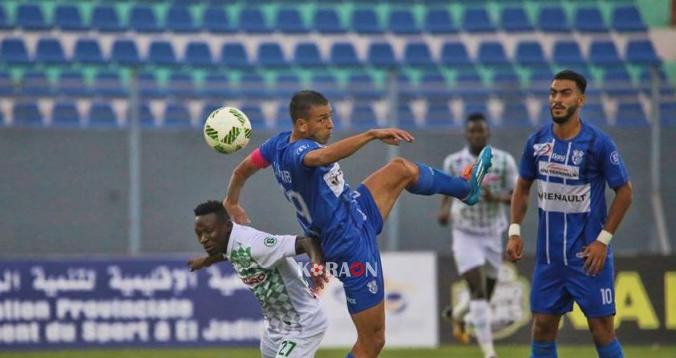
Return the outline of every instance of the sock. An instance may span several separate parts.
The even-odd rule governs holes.
[[[419,173],[418,180],[406,189],[413,194],[424,195],[442,194],[452,196],[456,198],[463,199],[467,197],[471,190],[471,186],[465,179],[448,175],[423,163],[418,162]]]
[[[461,294],[457,303],[452,308],[452,318],[457,321],[462,321],[465,316],[469,310],[469,303],[470,299],[468,295]]]
[[[530,358],[557,358],[556,344],[555,341],[537,341],[533,340],[531,344],[531,353]]]
[[[610,343],[602,347],[596,346],[596,349],[600,358],[623,358],[623,353],[621,345],[617,339],[613,339]]]
[[[347,354],[345,358],[354,358],[353,354],[351,353],[353,352],[351,352]]]
[[[489,306],[487,300],[483,299],[471,300],[469,306],[476,337],[480,347],[485,357],[490,357],[495,356],[490,321],[491,315]]]

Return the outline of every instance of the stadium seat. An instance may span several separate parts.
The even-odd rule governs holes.
[[[178,63],[175,54],[172,44],[170,42],[162,40],[157,40],[150,43],[148,55],[146,61],[151,64],[156,65],[175,65]]]
[[[284,57],[281,47],[278,43],[274,42],[263,42],[259,44],[257,54],[257,61],[258,65],[271,67],[278,66],[285,66],[289,64]]]
[[[482,103],[487,99],[490,91],[485,87],[479,74],[474,68],[469,68],[459,72],[456,78],[456,85],[453,91],[453,95],[461,98],[466,101],[466,105],[468,101],[478,101]]]
[[[457,66],[471,66],[472,62],[469,57],[467,50],[463,42],[445,42],[442,47],[440,61],[439,61],[441,65],[450,66],[452,67]]]
[[[578,7],[575,14],[574,21],[574,26],[575,30],[582,32],[588,32],[592,33],[607,32],[608,29],[603,20],[600,10],[596,7]]]
[[[5,37],[0,44],[0,60],[4,63],[12,65],[24,65],[30,63],[27,50],[24,42],[22,38],[9,37]]]
[[[273,94],[283,102],[287,101],[291,98],[294,93],[304,88],[303,87],[299,76],[293,73],[285,73],[277,75],[275,82],[275,86]]]
[[[493,122],[501,127],[522,128],[531,127],[531,123],[529,119],[529,114],[526,107],[524,103],[519,101],[507,101],[504,106],[500,124]]]
[[[87,29],[87,27],[83,22],[81,15],[80,10],[77,6],[73,5],[64,4],[60,4],[55,8],[54,13],[54,23],[55,27],[60,29],[64,31],[83,31]]]
[[[185,105],[181,102],[172,101],[166,104],[164,111],[163,121],[162,123],[163,127],[174,128],[184,128],[191,127],[191,117],[189,112]]]
[[[99,96],[106,97],[123,97],[127,95],[127,88],[123,84],[117,72],[104,70],[97,72],[95,77],[94,84],[94,93]]]
[[[172,97],[181,98],[191,98],[196,96],[196,92],[192,77],[191,78],[190,74],[179,72],[172,72],[169,77],[169,79],[166,94]]]
[[[63,49],[59,40],[55,38],[42,38],[38,40],[35,58],[36,62],[44,64],[65,64],[66,61]]]
[[[0,3],[0,29],[8,29],[13,27],[8,17],[4,7]]]
[[[657,87],[663,97],[676,96],[676,89],[670,84],[668,79],[664,71],[660,68],[657,72],[657,80],[658,82]],[[652,92],[653,80],[653,75],[651,67],[643,67],[639,75],[639,85],[642,92],[650,96]]]
[[[483,114],[488,120],[490,124],[495,122],[493,120],[490,116],[487,105],[483,100],[477,99],[471,99],[467,100],[464,100],[463,105],[463,118],[467,118],[470,114],[479,113]]]
[[[481,8],[466,8],[464,13],[462,22],[462,26],[464,30],[471,33],[488,32],[492,32],[497,30],[491,21],[488,13],[485,9]]]
[[[58,91],[56,92],[61,95],[70,96],[87,96],[91,94],[88,87],[84,80],[83,76],[81,72],[77,70],[67,70],[61,72],[58,78],[57,87]]]
[[[337,34],[346,32],[345,28],[341,24],[338,15],[334,9],[327,8],[317,9],[314,15],[313,24],[313,28],[320,33],[325,34]]]
[[[528,32],[533,31],[533,27],[525,11],[522,7],[506,7],[501,10],[500,16],[502,29],[508,32]]]
[[[593,125],[602,127],[608,125],[608,119],[601,103],[595,102],[597,103],[586,103],[581,109],[581,118],[584,122],[589,123]]]
[[[141,64],[141,61],[136,44],[133,40],[123,39],[116,39],[113,43],[110,61],[122,65],[128,65],[132,66]]]
[[[370,9],[356,8],[358,9],[353,10],[351,19],[352,29],[356,32],[360,34],[378,34],[383,33],[383,30],[379,23],[378,18],[374,10]]]
[[[571,29],[565,12],[562,7],[556,6],[549,6],[541,8],[538,17],[538,28],[545,32],[569,32]]]
[[[639,127],[648,125],[647,118],[640,103],[636,102],[626,101],[628,102],[620,101],[617,111],[617,114],[615,124],[618,127]]]
[[[295,9],[291,8],[286,8],[282,9],[279,9],[276,14],[275,26],[276,30],[280,31],[283,33],[304,33],[308,32],[308,29],[303,22],[299,12]]]
[[[16,10],[16,26],[23,29],[27,31],[43,31],[48,30],[50,26],[46,23],[42,10],[40,6],[36,4],[19,4]]]
[[[139,93],[142,98],[158,98],[164,95],[163,90],[159,85],[154,72],[150,71],[145,71],[138,74],[137,83],[136,83]]]
[[[373,42],[368,46],[367,57],[367,61],[369,65],[381,67],[391,67],[399,65],[399,63],[395,57],[394,52],[390,43],[386,42]]]
[[[549,67],[542,67],[533,69],[529,73],[529,83],[527,91],[529,94],[540,99],[545,99],[549,96],[550,87],[554,74]]]
[[[350,121],[350,127],[354,129],[366,129],[378,127],[377,119],[370,102],[358,102],[354,104]]]
[[[627,5],[625,6],[616,6],[613,11],[612,22],[613,29],[619,32],[642,32],[646,31],[646,27],[637,8],[633,5]]]
[[[156,119],[147,102],[139,103],[137,110],[139,123],[140,127],[145,128],[151,128],[156,126]],[[130,126],[132,122],[134,114],[131,106],[127,109],[126,118],[126,125]]]
[[[510,63],[506,56],[505,51],[501,42],[488,41],[480,43],[478,54],[477,60],[480,64],[485,65],[502,66],[509,65]]]
[[[308,42],[297,43],[297,44],[294,50],[293,60],[293,64],[299,66],[303,67],[312,66],[319,66],[324,65],[324,62],[320,55],[319,49],[315,43]]]
[[[356,52],[352,43],[350,42],[337,42],[332,45],[330,52],[330,64],[337,66],[359,66],[360,62],[357,57]]]
[[[450,96],[448,90],[448,83],[442,73],[438,71],[429,71],[424,73],[423,73],[420,79],[418,87],[418,92],[423,97],[433,101],[448,100]]]
[[[313,88],[323,94],[327,98],[331,101],[341,99],[345,96],[345,92],[334,75],[330,73],[322,73],[318,72],[318,73],[313,74],[311,82]]]
[[[144,5],[136,5],[131,9],[131,13],[129,19],[129,26],[133,31],[150,33],[153,32],[157,32],[161,31],[161,28],[157,21],[155,14],[152,8],[148,6]]]
[[[514,97],[519,97],[523,96],[520,90],[519,78],[512,68],[508,68],[496,72],[493,77],[493,87],[496,94],[501,98],[506,99],[510,99]]]
[[[94,101],[91,105],[87,113],[86,118],[87,126],[95,128],[110,128],[118,126],[117,121],[117,117],[112,107],[109,102],[105,101]]]
[[[230,82],[225,74],[210,71],[205,77],[200,93],[201,97],[225,98],[229,98],[231,94]]]
[[[627,61],[633,64],[644,65],[657,65],[661,63],[659,58],[656,53],[652,43],[650,40],[630,40],[627,44],[626,53],[625,57]]]
[[[518,64],[524,66],[545,66],[548,62],[545,58],[542,48],[539,42],[535,41],[524,41],[517,44],[515,59]]]
[[[427,127],[438,128],[436,127],[441,127],[445,128],[450,127],[456,127],[457,125],[454,120],[447,101],[433,100],[428,101],[427,113],[425,117],[426,121],[425,122]]]
[[[671,100],[673,101],[660,103],[659,108],[660,119],[662,124],[671,127],[676,127],[676,101]]]
[[[265,82],[263,78],[260,74],[252,72],[247,72],[242,75],[239,81],[239,91],[238,95],[246,99],[264,99],[268,98],[270,94]]]
[[[249,119],[253,129],[261,129],[266,128],[266,121],[263,112],[259,103],[243,103],[239,108],[246,114]]]
[[[612,41],[600,40],[598,41],[593,41],[591,44],[589,60],[592,64],[600,66],[607,66],[620,65],[623,63],[619,57],[617,49]]]
[[[572,65],[582,65],[587,64],[583,57],[579,46],[577,42],[573,41],[559,41],[554,44],[553,55],[553,62],[559,65],[565,66]]]
[[[352,73],[349,77],[349,81],[348,90],[349,94],[354,98],[361,99],[372,99],[379,98],[383,93],[379,91],[371,75],[367,73]]]
[[[455,33],[458,31],[457,27],[452,19],[449,12],[444,8],[431,8],[426,11],[424,25],[424,31],[434,34],[444,34]]]
[[[52,126],[57,127],[66,127],[64,128],[80,127],[81,123],[80,114],[76,107],[75,103],[68,101],[60,101],[55,103],[52,111]]]
[[[44,125],[43,120],[43,116],[37,104],[33,102],[14,102],[12,107],[13,121],[13,125],[19,127],[41,127]]]
[[[250,33],[268,33],[272,31],[266,24],[263,14],[259,9],[255,8],[245,8],[240,11],[239,18],[239,29],[245,32]]]
[[[397,110],[397,122],[396,126],[399,128],[408,129],[413,129],[420,126],[417,122],[414,114],[408,102],[399,102]],[[393,120],[391,119],[388,114],[387,119],[389,121]],[[389,123],[385,125],[391,125]]]
[[[423,42],[410,42],[406,44],[404,51],[404,63],[410,66],[431,66],[435,65],[435,61],[433,60],[427,43]]]
[[[112,6],[99,4],[94,7],[92,14],[91,22],[91,27],[96,30],[103,32],[117,32],[124,31],[128,28],[122,25],[119,19],[118,13]]]
[[[199,41],[192,41],[187,44],[184,58],[183,62],[190,66],[210,66],[214,64],[210,48],[207,43]]]
[[[221,48],[220,57],[220,64],[233,67],[246,67],[252,65],[249,61],[248,56],[244,47],[242,43],[234,42],[232,43],[224,43]]]
[[[76,41],[75,46],[74,57],[74,61],[81,64],[101,64],[105,63],[102,53],[101,49],[97,40],[89,38],[81,38]]]
[[[603,88],[608,95],[615,96],[631,96],[636,94],[636,89],[633,88],[633,84],[630,75],[624,66],[612,67],[605,70],[603,74]]]
[[[52,88],[45,72],[33,69],[24,73],[19,84],[20,94],[26,97],[35,97],[48,96],[52,94]]]
[[[189,9],[185,6],[175,4],[169,8],[166,18],[166,23],[165,25],[167,30],[180,33],[185,33],[196,32],[198,29],[194,22],[191,14]]]
[[[6,70],[0,70],[0,96],[9,96],[13,94],[15,90],[14,85],[14,84],[8,71]]]
[[[229,20],[227,15],[225,11],[222,7],[218,6],[210,6],[205,8],[203,14],[202,25],[204,28],[206,30],[213,33],[230,33],[235,31],[235,30],[232,24]]]
[[[411,34],[416,34],[420,33],[420,29],[416,23],[412,12],[408,10],[401,9],[399,10],[394,10],[389,13],[388,22],[388,30],[396,34],[402,34],[406,35]]]

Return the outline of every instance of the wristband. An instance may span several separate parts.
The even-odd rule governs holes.
[[[514,236],[521,236],[520,231],[520,224],[514,223],[512,223],[509,227],[508,231],[508,235],[509,237]]]
[[[601,242],[607,246],[608,246],[611,240],[612,240],[613,234],[605,230],[602,230],[599,234],[596,240]]]

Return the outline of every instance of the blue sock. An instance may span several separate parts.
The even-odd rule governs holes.
[[[556,358],[557,356],[556,345],[555,341],[532,341],[531,346],[531,358]]]
[[[440,171],[425,164],[418,162],[419,173],[418,180],[406,189],[413,194],[424,195],[442,194],[452,196],[456,198],[463,199],[467,197],[471,190],[471,186],[465,179],[448,175]]]
[[[354,358],[353,354],[351,353],[353,352],[351,352],[347,354],[345,358]]]
[[[597,346],[596,349],[600,358],[623,358],[623,353],[621,345],[617,339],[613,339],[610,343],[606,345],[601,347]]]

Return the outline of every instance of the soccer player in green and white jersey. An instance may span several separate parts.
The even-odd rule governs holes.
[[[208,256],[192,259],[188,263],[192,271],[197,270],[225,260],[230,261],[238,275],[254,294],[261,305],[266,324],[266,330],[261,340],[260,348],[264,358],[292,357],[301,358],[313,357],[320,344],[328,325],[317,297],[301,276],[301,270],[293,257],[307,252],[313,268],[311,278],[315,288],[322,288],[326,278],[322,253],[318,242],[308,237],[288,235],[272,235],[247,226],[243,226],[232,222],[220,201],[208,201],[196,206],[194,228],[199,242],[208,254]]]

